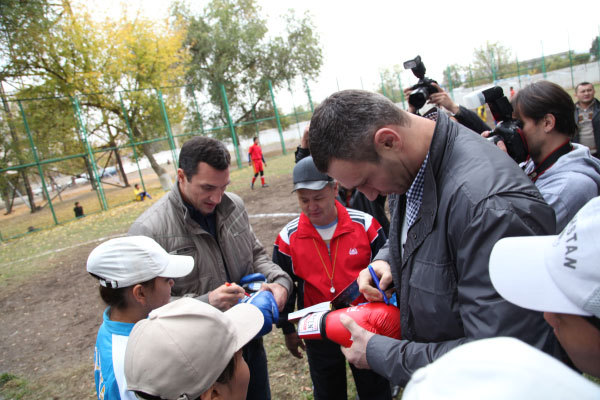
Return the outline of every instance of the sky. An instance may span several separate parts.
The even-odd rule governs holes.
[[[473,62],[473,51],[487,41],[500,43],[512,51],[512,56],[522,60],[538,57],[572,49],[578,52],[588,51],[593,38],[600,34],[600,0],[580,0],[572,4],[567,2],[528,0],[478,1],[438,1],[344,0],[257,0],[267,21],[270,31],[277,32],[284,28],[279,16],[293,8],[299,16],[307,11],[311,16],[322,43],[324,62],[319,81],[310,84],[313,99],[317,102],[338,89],[355,88],[376,89],[381,71],[420,55],[427,68],[427,76],[442,82],[444,68],[452,64],[467,65]],[[132,10],[138,10],[151,18],[159,18],[168,14],[168,0],[131,0],[127,2]],[[108,0],[97,3],[118,15],[120,7],[119,0]],[[417,81],[409,70],[400,74],[404,87]],[[208,1],[194,0],[193,7],[203,7]]]

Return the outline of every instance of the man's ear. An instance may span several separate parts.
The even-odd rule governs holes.
[[[184,169],[178,168],[177,171],[177,178],[178,182],[183,182],[185,178],[185,174],[183,170]]]
[[[543,117],[544,129],[545,133],[549,133],[550,132],[555,128],[556,122],[556,117],[552,114],[548,113]]]
[[[399,134],[393,129],[389,127],[383,127],[374,133],[374,145],[377,152],[381,151],[398,149],[402,147],[402,140]]]

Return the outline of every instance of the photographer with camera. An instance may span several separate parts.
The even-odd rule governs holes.
[[[546,201],[555,211],[557,232],[561,231],[583,205],[600,194],[600,161],[592,157],[587,147],[570,142],[577,131],[577,126],[574,119],[575,107],[570,95],[560,86],[548,81],[540,81],[531,84],[518,92],[512,100],[514,111],[512,115],[523,124],[520,133],[525,153],[529,156],[523,166],[524,171],[536,185]],[[514,152],[509,148],[507,152],[514,158]],[[498,146],[506,151],[501,140]]]
[[[404,63],[404,69],[411,69],[414,75],[419,79],[418,83],[404,90],[405,95],[409,98],[409,106],[407,110],[410,113],[420,115],[419,110],[426,104],[433,104],[438,107],[445,107],[459,123],[480,134],[490,129],[479,117],[476,113],[454,102],[445,90],[443,90],[436,81],[425,76],[426,69],[419,55],[415,59],[409,60]],[[436,120],[429,110],[424,116]]]

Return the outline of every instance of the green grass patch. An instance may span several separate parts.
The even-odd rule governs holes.
[[[131,225],[139,215],[166,193],[158,186],[147,187],[154,199],[141,202],[130,201],[133,197],[133,192],[131,188],[122,189],[111,194],[113,200],[117,201],[117,196],[121,196],[124,204],[111,208],[106,211],[98,211],[90,216],[86,208],[86,204],[82,202],[87,215],[83,218],[77,219],[72,218],[70,221],[26,234],[20,238],[0,243],[0,288],[10,285],[17,285],[28,280],[33,275],[51,268],[55,264],[47,262],[58,250],[65,250],[72,249],[78,245],[119,234],[125,234]],[[291,174],[294,163],[293,153],[285,156],[274,157],[268,161],[267,178]],[[252,167],[245,167],[231,171],[231,183],[227,190],[234,192],[248,187],[253,173]],[[14,217],[22,225],[40,226],[45,217],[37,213]],[[96,201],[95,192],[90,192],[91,201]],[[69,201],[68,212],[72,212],[73,203]]]
[[[3,373],[0,377],[0,399],[7,400],[17,400],[21,399],[30,398],[32,393],[26,380],[19,377],[15,375],[7,373]]]

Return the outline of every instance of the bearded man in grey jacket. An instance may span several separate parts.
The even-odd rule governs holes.
[[[491,285],[488,269],[489,255],[497,239],[510,236],[546,235],[555,233],[555,216],[534,185],[512,160],[483,138],[440,113],[436,122],[405,112],[381,95],[363,91],[349,90],[333,94],[316,109],[310,124],[309,143],[316,167],[349,188],[357,188],[372,200],[378,195],[390,195],[391,226],[387,244],[377,255],[372,265],[380,279],[380,286],[390,294],[393,281],[400,313],[402,338],[398,340],[367,332],[348,317],[342,321],[352,334],[353,345],[343,351],[349,361],[362,368],[370,368],[394,383],[405,385],[415,370],[428,364],[455,347],[472,340],[497,336],[512,336],[554,355],[558,355],[559,347],[541,313],[522,309],[504,300]],[[368,271],[363,269],[359,277],[360,290],[371,301],[383,299]]]
[[[268,279],[261,289],[271,291],[280,310],[285,306],[292,282],[288,274],[270,260],[266,251],[253,233],[242,198],[225,190],[229,183],[230,154],[222,143],[215,139],[204,137],[194,137],[183,144],[179,157],[179,167],[177,171],[177,183],[170,192],[159,200],[133,223],[128,234],[150,236],[171,254],[188,255],[194,257],[195,265],[191,273],[184,278],[177,278],[172,289],[172,296],[190,296],[206,302],[223,311],[227,310],[244,297],[244,289],[237,284],[244,276],[254,273],[261,273]],[[243,354],[249,366],[250,376],[247,399],[270,399],[270,394],[266,356],[261,338],[250,341],[243,349]]]

